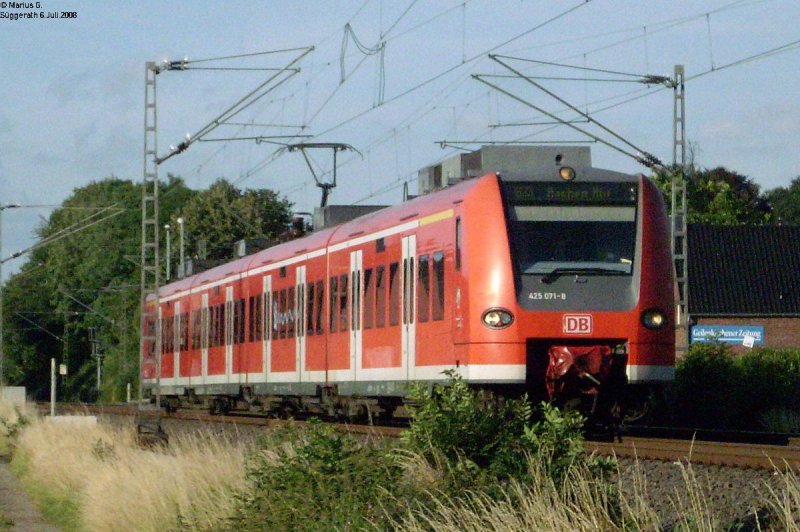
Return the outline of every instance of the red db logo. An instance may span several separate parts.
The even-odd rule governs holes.
[[[564,315],[563,322],[563,332],[569,334],[592,334],[592,315]]]

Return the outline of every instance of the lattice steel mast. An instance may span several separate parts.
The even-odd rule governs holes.
[[[688,216],[685,121],[684,65],[676,65],[674,81],[673,146],[673,166],[671,188],[671,225],[673,256],[675,265],[677,289],[676,314],[676,332],[682,329],[686,343],[677,342],[677,350],[684,352],[689,348],[688,285],[687,214]]]

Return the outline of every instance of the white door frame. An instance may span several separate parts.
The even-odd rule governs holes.
[[[416,235],[410,235],[402,238],[403,279],[402,304],[403,316],[401,345],[402,351],[402,363],[406,368],[406,379],[411,380],[415,379],[416,351],[416,333],[415,326],[416,318],[415,291],[417,266],[416,255]]]
[[[352,377],[352,381],[357,381],[359,369],[362,367],[363,341],[362,321],[363,317],[362,290],[361,286],[363,275],[363,250],[357,250],[350,253],[349,290],[350,314],[349,318],[350,364]]]

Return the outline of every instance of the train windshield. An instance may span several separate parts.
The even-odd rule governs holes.
[[[637,185],[630,183],[505,183],[504,189],[506,200],[512,252],[518,271],[524,275],[543,275],[543,281],[550,282],[561,274],[604,275],[630,275],[633,269],[636,235],[636,213]]]

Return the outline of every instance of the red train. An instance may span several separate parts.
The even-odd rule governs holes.
[[[567,401],[579,399],[595,407],[611,408],[625,384],[659,383],[674,378],[673,280],[668,221],[660,191],[646,178],[598,169],[558,166],[521,175],[489,173],[257,253],[164,286],[157,297],[161,331],[161,376],[156,378],[159,355],[147,344],[143,356],[143,387],[154,397],[158,385],[167,409],[188,403],[207,405],[213,412],[239,408],[289,412],[304,411],[341,415],[391,415],[402,402],[409,382],[433,383],[445,380],[443,370],[455,370],[470,384],[506,394],[528,393],[533,397]]]

